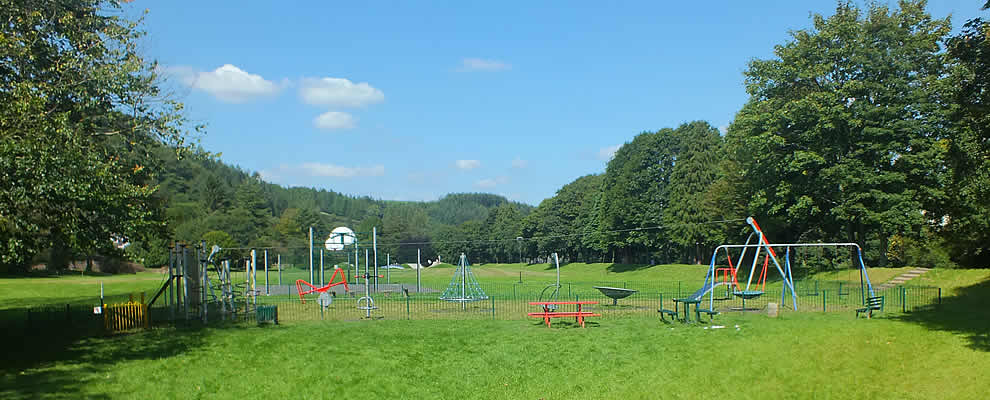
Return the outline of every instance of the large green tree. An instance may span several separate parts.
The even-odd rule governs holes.
[[[735,160],[741,168],[739,183],[744,185],[750,211],[773,227],[777,240],[795,239],[816,231],[819,239],[837,239],[863,243],[875,236],[882,251],[885,239],[894,234],[918,235],[926,222],[937,220],[945,201],[943,163],[946,147],[934,90],[945,71],[940,42],[951,29],[948,20],[933,19],[925,10],[925,1],[901,1],[896,10],[874,3],[865,11],[847,2],[840,3],[832,16],[813,15],[813,28],[792,32],[793,40],[775,47],[773,59],[751,61],[745,73],[749,100],[730,127],[727,138]]]
[[[670,177],[669,198],[662,220],[668,237],[691,255],[691,261],[698,263],[705,261],[705,252],[725,239],[724,225],[710,223],[726,218],[726,211],[732,208],[713,201],[712,191],[715,183],[720,179],[720,168],[723,158],[722,139],[718,129],[703,121],[697,121],[683,124],[673,131],[676,142],[676,160]]]
[[[654,133],[648,132],[638,135],[631,142],[620,147],[608,164],[602,185],[602,193],[596,208],[596,238],[598,250],[605,252],[615,251],[624,263],[649,261],[654,252],[668,243],[662,231],[654,229],[661,224],[663,212],[668,202],[668,187],[675,160],[676,143],[672,129],[666,128]]]
[[[965,265],[974,266],[986,266],[986,255],[990,252],[990,21],[977,18],[967,22],[961,32],[947,41],[948,52],[953,69],[945,85],[946,103],[951,105],[950,116],[952,134],[949,141],[949,164],[952,175],[949,191],[948,217],[944,232],[955,259]],[[986,10],[990,5],[989,0],[982,9]]]
[[[143,34],[137,23],[124,18],[117,1],[87,0],[57,1],[27,1],[1,0],[0,9],[0,85],[0,268],[23,269],[40,250],[53,248],[53,258],[65,260],[66,252],[112,251],[111,239],[136,237],[162,228],[163,220],[150,178],[154,168],[139,157],[152,141],[182,146],[181,105],[164,99],[156,84],[156,66],[138,54],[138,40]]]

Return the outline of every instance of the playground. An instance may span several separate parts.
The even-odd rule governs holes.
[[[985,270],[931,270],[919,275],[914,268],[869,268],[861,263],[839,270],[795,275],[796,252],[831,247],[859,248],[853,244],[772,244],[753,221],[753,235],[744,243],[719,246],[710,265],[637,265],[562,263],[554,252],[543,264],[472,264],[467,253],[451,263],[419,269],[374,270],[374,262],[314,270],[267,265],[268,254],[253,250],[247,260],[222,259],[220,248],[173,249],[172,262],[162,271],[123,276],[0,279],[0,307],[10,362],[0,369],[0,397],[7,399],[101,397],[180,398],[242,398],[264,393],[290,393],[308,398],[338,396],[425,398],[638,398],[646,394],[675,398],[705,398],[731,394],[733,398],[978,398],[990,388],[982,374],[990,365],[989,271]],[[113,304],[126,298],[128,314],[137,324],[112,325]],[[93,292],[101,292],[100,314],[94,318]],[[689,313],[662,313],[677,306],[694,306]],[[881,299],[873,310],[869,298]]]

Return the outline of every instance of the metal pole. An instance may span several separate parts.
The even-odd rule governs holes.
[[[324,250],[320,248],[320,262],[319,260],[320,273],[319,278],[320,276],[320,285],[318,286],[323,286],[324,276],[323,277],[324,259]]]
[[[186,277],[186,261],[188,254],[188,250],[184,244],[183,244],[181,249],[180,272],[181,273],[183,286],[181,300],[182,304],[181,306],[183,314],[183,319],[188,319],[188,283]]]
[[[379,271],[378,273],[377,254],[377,231],[376,227],[373,227],[373,242],[374,264],[374,288],[377,293],[378,289],[378,279]]]
[[[264,262],[265,278],[266,296],[270,295],[269,276],[268,250],[266,248],[264,251]]]
[[[252,249],[251,252],[251,274],[249,278],[251,282],[250,285],[252,300],[252,304],[256,305],[257,292],[256,287],[256,262],[257,258],[256,250]]]
[[[354,259],[354,265],[355,273],[354,278],[356,282],[359,274],[359,257],[358,244],[357,237],[355,234],[354,250],[355,254]]]
[[[420,291],[421,281],[421,272],[422,266],[420,262],[420,254],[421,250],[417,248],[417,293],[421,292]]]
[[[312,225],[309,229],[309,258],[310,282],[314,281],[313,258],[313,228]]]
[[[369,272],[369,267],[368,262],[369,258],[368,249],[366,249],[366,258],[365,281],[365,290],[366,294],[365,297],[369,298],[367,305],[366,314],[366,318],[370,318],[370,309],[371,305],[370,294],[370,284],[368,272]]]
[[[388,267],[391,265],[390,260],[390,253],[387,253],[386,256],[387,259],[386,264],[386,284],[390,284],[390,272],[391,268]]]
[[[278,283],[281,287],[282,283],[282,274],[281,267],[280,254],[278,254],[277,257],[278,278]]]

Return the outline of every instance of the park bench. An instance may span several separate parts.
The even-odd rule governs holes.
[[[671,310],[663,308],[663,297],[661,293],[659,302],[660,306],[657,311],[659,312],[662,320],[665,321],[664,315],[669,315],[672,319],[676,321],[678,313],[679,312],[675,310]],[[676,302],[675,305],[676,307]]]
[[[871,318],[874,310],[882,311],[884,304],[884,296],[878,296],[874,297],[868,297],[866,300],[866,307],[856,309],[856,317],[858,318],[859,314],[864,313],[867,315],[867,318]]]
[[[711,322],[713,319],[714,315],[716,315],[720,313],[716,310],[710,309],[702,309],[696,308],[696,318],[700,323],[700,315],[703,313],[708,315]]]
[[[261,305],[256,308],[256,319],[258,324],[266,323],[267,322],[271,322],[278,326],[278,310],[276,305]]]
[[[538,305],[542,307],[542,312],[535,312],[527,313],[528,316],[542,318],[548,327],[551,327],[551,318],[570,317],[574,317],[576,322],[582,327],[585,327],[584,318],[589,317],[600,317],[602,314],[581,310],[581,305],[598,304],[598,301],[560,301],[556,302],[530,302],[529,305]],[[565,311],[551,311],[551,306],[556,306],[558,305],[576,305],[576,311],[569,312]]]

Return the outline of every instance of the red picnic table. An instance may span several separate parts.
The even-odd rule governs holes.
[[[588,311],[582,311],[582,305],[587,305],[598,304],[598,301],[550,301],[548,302],[529,302],[530,305],[538,305],[542,307],[542,312],[528,313],[527,316],[543,318],[547,326],[551,327],[551,318],[566,317],[575,317],[577,323],[584,327],[584,317],[597,317],[602,315]],[[576,305],[576,311],[552,311],[550,307],[554,305]]]

